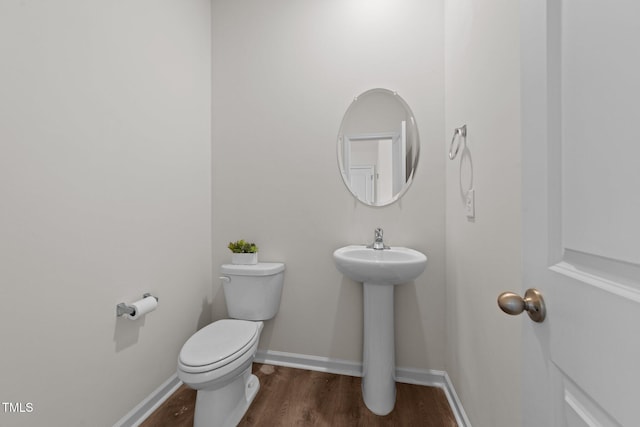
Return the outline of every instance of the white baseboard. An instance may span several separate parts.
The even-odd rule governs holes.
[[[362,364],[359,362],[300,354],[265,350],[258,350],[255,358],[255,362],[302,369],[352,376],[362,377]],[[459,427],[472,427],[446,371],[418,369],[398,367],[396,371],[396,382],[438,387],[443,389]]]
[[[145,420],[165,401],[183,384],[178,378],[176,373],[163,383],[146,398],[135,407],[127,414],[115,423],[113,427],[137,427]]]
[[[465,412],[461,402],[446,371],[444,372],[445,384],[444,391],[446,395],[459,427],[471,427],[471,424]]]
[[[287,367],[344,375],[362,377],[362,363],[338,359],[334,359],[302,354],[264,350],[259,349],[255,357],[255,362]]]

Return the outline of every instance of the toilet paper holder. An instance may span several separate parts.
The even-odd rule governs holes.
[[[126,314],[133,316],[135,313],[135,307],[127,305],[124,303],[119,303],[116,307],[117,317],[120,317]],[[155,298],[156,301],[159,301],[159,299],[151,294],[149,293],[145,293],[142,298],[146,298],[150,297]]]

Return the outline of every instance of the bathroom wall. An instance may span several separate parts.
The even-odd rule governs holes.
[[[31,412],[10,413],[0,405],[0,426],[110,426],[174,373],[181,344],[199,327],[210,321],[211,267],[210,238],[210,60],[210,2],[205,0],[179,1],[137,1],[60,0],[53,2],[5,0],[0,3],[0,242],[0,402],[31,404]],[[160,297],[159,308],[137,322],[115,318],[116,303],[139,299],[145,291]]]
[[[499,293],[508,290],[519,292],[521,288],[521,202],[519,56],[519,19],[518,2],[489,0],[447,0],[445,9],[446,23],[446,134],[450,139],[455,127],[468,124],[468,145],[473,167],[476,217],[472,222],[466,219],[460,187],[467,188],[470,182],[469,157],[448,161],[446,169],[447,341],[446,369],[474,427],[508,427],[520,425],[520,358],[522,318],[509,317],[500,311],[495,301]]]
[[[405,367],[443,369],[445,365],[444,178],[444,26],[443,5],[440,0],[367,1],[363,0],[298,1],[292,0],[249,0],[242,2],[213,1],[213,100],[212,104],[213,212],[213,245],[214,275],[219,273],[218,265],[229,261],[228,241],[243,238],[258,243],[260,260],[284,261],[287,266],[281,308],[276,318],[266,323],[260,348],[360,362],[362,354],[362,286],[343,277],[335,268],[331,253],[340,246],[372,242],[374,227],[384,227],[386,244],[410,246],[426,253],[429,259],[425,273],[414,282],[396,288],[397,364]],[[356,201],[343,185],[336,161],[336,140],[342,117],[355,96],[376,86],[397,91],[413,109],[421,137],[420,161],[413,186],[399,203],[383,208],[368,207]],[[227,314],[221,287],[214,285],[213,318],[221,318]]]

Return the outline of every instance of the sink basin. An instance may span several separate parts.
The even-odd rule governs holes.
[[[362,245],[349,245],[336,250],[333,254],[337,268],[341,273],[355,281],[366,283],[385,284],[393,285],[407,283],[418,277],[426,269],[427,257],[422,252],[403,247],[393,247],[383,250],[375,250]]]

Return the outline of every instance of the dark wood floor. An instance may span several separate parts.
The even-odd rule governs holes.
[[[382,417],[371,413],[365,406],[361,396],[361,378],[260,364],[255,363],[252,370],[260,380],[261,388],[253,403],[238,426],[333,426],[392,426],[457,427],[456,421],[443,391],[438,388],[398,383],[395,409],[389,415]],[[183,385],[140,426],[143,427],[192,427],[196,392]]]

